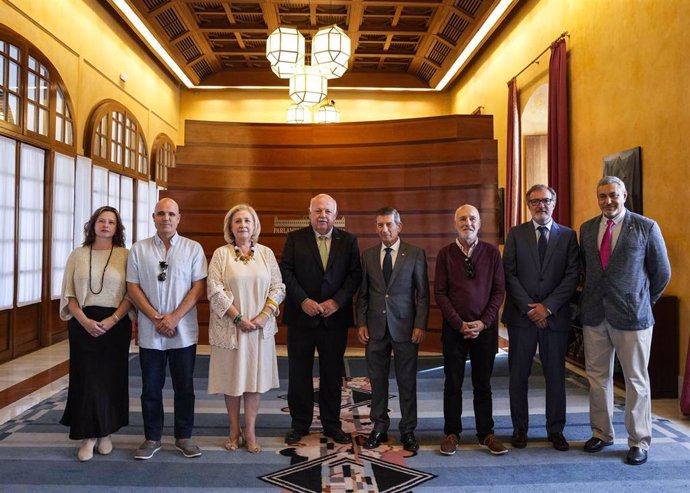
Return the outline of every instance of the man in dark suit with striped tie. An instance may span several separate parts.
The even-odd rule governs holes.
[[[509,230],[503,257],[507,295],[502,321],[508,326],[509,340],[509,390],[513,435],[510,443],[516,448],[524,448],[527,444],[529,414],[528,397],[528,382],[537,346],[545,379],[545,402],[547,438],[556,450],[565,451],[570,447],[563,433],[566,417],[565,364],[571,313],[569,302],[578,284],[579,272],[578,246],[575,231],[557,223],[551,218],[556,202],[556,193],[553,188],[540,184],[531,187],[525,195],[531,215],[530,220]]]
[[[376,211],[376,230],[382,242],[362,252],[362,279],[357,304],[358,335],[360,342],[366,346],[366,362],[372,389],[370,418],[374,428],[363,447],[372,450],[388,440],[387,432],[390,425],[388,410],[388,383],[391,355],[393,351],[401,415],[399,424],[400,440],[405,450],[416,451],[420,448],[414,433],[417,423],[417,401],[416,388],[418,348],[423,339],[427,325],[429,305],[429,290],[426,259],[424,250],[401,240],[399,234],[402,229],[402,222],[398,211],[390,206]]]

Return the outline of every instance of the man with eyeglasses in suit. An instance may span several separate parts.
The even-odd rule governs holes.
[[[495,455],[505,454],[508,450],[494,434],[491,386],[490,382],[495,358],[498,348],[498,312],[505,294],[505,284],[503,266],[498,248],[477,238],[482,223],[478,211],[473,205],[463,205],[456,210],[454,218],[458,236],[456,240],[442,249],[437,255],[434,288],[436,302],[443,314],[442,344],[444,357],[444,439],[440,447],[441,455],[454,455],[457,448],[461,431],[462,393],[466,359],[469,353],[472,371],[473,400],[478,443]]]
[[[160,449],[164,415],[162,392],[168,365],[173,383],[174,393],[174,423],[175,447],[187,458],[199,457],[202,451],[191,439],[194,422],[194,396],[193,378],[198,330],[196,304],[206,289],[207,263],[203,249],[199,243],[176,234],[181,217],[178,204],[173,199],[163,198],[156,204],[153,216],[156,232],[155,236],[134,243],[129,255],[127,271],[128,295],[138,309],[138,332],[139,356],[142,373],[142,389],[141,400],[145,439],[135,453],[133,458],[143,460],[149,459]]]
[[[530,220],[511,229],[508,234],[503,255],[507,295],[502,321],[507,325],[509,336],[509,392],[513,434],[510,443],[516,448],[526,448],[529,416],[528,395],[528,383],[537,346],[545,380],[545,406],[547,439],[557,451],[568,451],[569,445],[563,433],[566,419],[565,361],[570,325],[570,300],[578,284],[579,274],[579,258],[577,238],[573,230],[557,223],[551,218],[557,201],[555,189],[539,183],[528,190],[526,198],[531,216]]]

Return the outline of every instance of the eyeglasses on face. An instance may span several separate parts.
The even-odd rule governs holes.
[[[532,199],[528,200],[529,205],[534,206],[536,206],[540,204],[540,203],[547,206],[552,204],[554,199],[550,198],[544,198],[542,199]]]
[[[161,270],[157,277],[158,281],[162,282],[166,280],[167,276],[167,272],[168,264],[166,261],[159,261],[159,266]]]
[[[466,270],[466,274],[468,278],[473,279],[474,277],[474,271],[472,262],[470,257],[465,257],[464,261]]]

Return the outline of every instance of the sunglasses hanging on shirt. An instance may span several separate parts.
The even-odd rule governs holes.
[[[159,264],[161,271],[158,275],[157,277],[158,281],[163,282],[166,280],[167,276],[167,271],[168,265],[167,261],[160,261]]]

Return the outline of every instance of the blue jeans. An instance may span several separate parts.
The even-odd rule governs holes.
[[[194,409],[195,399],[193,383],[193,376],[196,352],[196,344],[185,348],[165,350],[159,350],[140,348],[140,364],[142,372],[142,389],[141,400],[145,437],[149,440],[157,441],[161,439],[164,420],[164,415],[162,391],[165,383],[166,373],[166,363],[168,363],[174,391],[174,434],[176,439],[191,438],[194,421]]]

